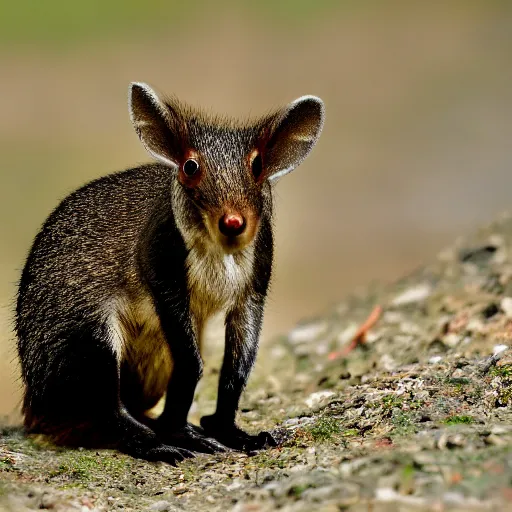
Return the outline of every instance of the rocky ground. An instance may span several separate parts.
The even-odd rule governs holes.
[[[373,286],[335,305],[331,310],[298,326],[288,335],[261,349],[258,366],[244,397],[239,423],[249,430],[273,429],[283,445],[250,456],[237,453],[198,457],[174,467],[138,461],[110,451],[58,450],[37,439],[24,439],[17,428],[5,427],[0,433],[0,510],[19,512],[42,509],[61,511],[257,511],[421,511],[512,510],[512,349],[512,220],[507,216],[442,252],[436,261],[389,287]],[[196,404],[196,411],[212,408],[217,368],[208,371]],[[366,332],[365,343],[346,353],[358,330],[376,307],[383,308],[379,320]]]

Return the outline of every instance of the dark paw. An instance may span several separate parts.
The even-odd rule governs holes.
[[[163,427],[157,430],[158,437],[166,443],[191,451],[210,454],[227,451],[227,448],[214,439],[208,437],[203,429],[200,427],[188,423],[179,429],[170,430]]]
[[[252,435],[248,434],[239,428],[234,424],[227,426],[219,423],[214,415],[206,416],[201,419],[201,424],[206,434],[216,439],[224,445],[230,448],[240,451],[249,452],[277,446],[277,442],[272,435],[268,432],[263,431],[256,435]]]
[[[194,455],[191,451],[184,449],[162,444],[155,447],[149,450],[143,454],[141,454],[141,458],[151,461],[158,461],[165,462],[174,466],[179,462],[183,461],[184,459],[194,457]]]

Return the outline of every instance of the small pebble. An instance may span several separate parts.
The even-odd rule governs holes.
[[[241,487],[242,487],[242,483],[237,479],[232,482],[232,483],[227,486],[226,485],[226,490],[231,491],[235,490]]]
[[[352,323],[341,332],[337,337],[337,343],[339,346],[343,346],[350,342],[354,337],[358,330],[358,325],[354,323]]]
[[[176,495],[178,495],[186,493],[188,490],[187,484],[181,483],[179,484],[173,488],[173,493]]]
[[[154,503],[150,506],[148,510],[154,512],[174,512],[176,509],[170,502],[163,500]]]
[[[318,406],[323,403],[326,403],[330,397],[334,396],[335,394],[334,392],[326,390],[322,390],[324,391],[320,391],[310,394],[309,396],[305,401],[306,405],[311,408],[314,408]]]
[[[392,304],[394,306],[401,306],[422,301],[426,299],[431,293],[431,287],[425,283],[408,289],[393,299]]]
[[[496,355],[501,353],[508,349],[508,345],[500,344],[493,346],[493,355]]]
[[[392,488],[384,487],[376,489],[375,496],[376,500],[381,501],[392,501],[396,498],[397,494]]]
[[[394,324],[398,324],[402,322],[404,317],[401,313],[394,311],[385,311],[383,315],[383,320],[385,323]]]
[[[459,344],[461,340],[460,336],[454,333],[447,333],[443,338],[443,342],[448,346],[453,348],[454,347]]]
[[[325,332],[327,325],[326,323],[317,323],[315,324],[311,324],[298,327],[291,331],[288,337],[289,341],[293,344],[305,343],[306,342],[311,341],[317,337],[321,334]]]
[[[500,306],[502,310],[508,318],[512,318],[512,297],[505,297],[500,301]]]

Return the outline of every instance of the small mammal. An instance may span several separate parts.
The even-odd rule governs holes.
[[[252,436],[236,426],[235,419],[240,397],[256,357],[265,299],[271,275],[273,246],[272,222],[274,182],[300,164],[314,146],[323,128],[324,108],[321,99],[307,95],[253,122],[240,122],[209,114],[173,99],[164,99],[145,83],[130,84],[129,105],[132,123],[144,147],[157,162],[102,177],[69,194],[52,212],[35,238],[19,283],[16,312],[17,345],[25,390],[23,408],[26,431],[48,434],[58,444],[114,448],[138,458],[175,463],[198,452],[211,453],[227,449],[256,450],[276,443],[267,431]],[[216,412],[201,419],[201,428],[186,421],[202,369],[201,346],[205,321],[216,312],[225,312],[225,352],[219,382]],[[145,415],[166,393],[166,402],[161,416],[154,420]]]

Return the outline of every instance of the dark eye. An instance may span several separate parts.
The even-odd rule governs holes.
[[[262,173],[263,170],[262,165],[262,161],[261,156],[262,155],[258,154],[253,158],[251,165],[251,167],[252,173],[255,179],[258,179]]]
[[[191,177],[195,175],[197,173],[199,169],[199,165],[197,161],[193,159],[189,159],[184,163],[183,167],[183,171],[186,176]]]

